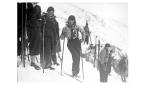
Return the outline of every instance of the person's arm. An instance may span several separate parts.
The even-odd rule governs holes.
[[[59,39],[59,25],[57,21],[56,22],[56,39]]]
[[[60,39],[64,39],[65,37],[69,38],[69,33],[67,27],[64,27],[62,30],[62,32],[60,36]]]

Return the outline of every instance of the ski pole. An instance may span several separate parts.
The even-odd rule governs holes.
[[[82,69],[83,79],[84,81],[84,73],[83,64],[83,60],[81,56],[82,65]]]
[[[45,65],[44,58],[44,39],[45,27],[46,22],[44,18],[43,32],[43,74],[44,72]]]
[[[62,71],[63,59],[64,49],[65,39],[64,37],[63,46],[62,56],[61,65],[61,74],[62,76]]]
[[[97,47],[96,49],[97,46],[96,45],[97,35],[95,38],[95,47],[94,58],[94,68],[95,66],[96,55],[97,53],[96,54],[97,49],[96,51]]]
[[[98,70],[100,70],[101,61],[100,60],[100,40],[98,40]]]
[[[80,54],[82,65],[82,69],[83,81],[84,79],[84,74],[83,63],[83,59],[81,55],[82,55],[82,47],[80,53]]]
[[[91,45],[92,43],[91,36],[91,32],[90,35],[89,34]]]
[[[21,54],[21,59],[23,63],[23,67],[25,67],[25,59],[24,46],[24,25],[23,24],[26,22],[23,21],[24,17],[23,13],[24,15],[24,4],[22,4],[22,32],[21,39],[22,46],[20,47],[22,47],[21,51],[22,49]]]

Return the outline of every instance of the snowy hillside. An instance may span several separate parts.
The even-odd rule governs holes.
[[[102,16],[100,16],[86,10],[71,3],[39,3],[39,5],[41,5],[43,11],[45,12],[49,6],[53,6],[55,9],[55,14],[59,23],[60,29],[62,29],[65,25],[66,19],[67,21],[68,16],[72,14],[75,15],[77,21],[77,25],[78,24],[82,26],[85,26],[86,20],[87,20],[89,24],[89,28],[92,34],[91,35],[92,39],[92,43],[95,43],[95,36],[98,36],[102,43],[106,43],[107,42],[112,44],[122,49],[126,52],[127,52],[128,48],[128,27],[127,23],[124,23],[120,22],[112,17],[113,18],[106,18]]]

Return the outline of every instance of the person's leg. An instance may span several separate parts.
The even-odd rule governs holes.
[[[80,68],[79,69],[80,65],[80,61],[81,47],[81,43],[79,39],[75,39],[73,43],[74,57],[76,58],[74,60],[75,64],[74,62],[75,70],[75,75],[78,75]]]
[[[53,70],[54,68],[53,69],[52,64],[51,51],[50,42],[49,38],[45,38],[44,47],[44,56],[45,64],[45,68],[49,68]]]
[[[108,75],[108,71],[109,67],[108,66],[108,62],[107,62],[105,63],[104,64],[104,81],[107,82]]]
[[[75,50],[73,50],[73,57],[72,55],[73,61],[73,73],[76,77],[79,72],[79,67],[80,61],[80,57],[79,53]]]
[[[29,50],[31,58],[31,66],[32,66],[37,70],[41,69],[40,68],[35,62],[35,60],[40,53],[41,47],[40,49],[41,45],[40,47],[41,43],[41,39],[40,32],[34,29],[39,29],[37,28],[33,28],[32,33],[31,31],[32,36],[30,38]]]
[[[52,58],[54,65],[57,65],[58,67],[59,63],[57,61],[56,53],[54,54],[52,54]]]
[[[103,64],[100,64],[100,82],[104,82],[104,73]]]
[[[111,68],[111,57],[109,57],[107,65],[107,71],[110,76]]]
[[[105,82],[109,81],[108,80],[108,73],[109,72],[105,71]]]
[[[80,56],[81,44],[79,40],[77,39],[69,41],[68,40],[68,45],[67,43],[68,48],[70,51],[72,55],[72,61],[73,59],[72,68],[72,72],[73,76],[76,76],[79,72]]]
[[[56,49],[53,49],[52,52],[52,60],[54,65],[59,65],[59,63],[57,61],[56,53]]]
[[[73,48],[70,41],[69,40],[67,46],[72,56],[72,75],[76,74],[75,73],[75,65],[74,62],[75,64],[75,59],[74,54],[75,56]]]
[[[47,50],[43,53],[46,53],[44,55],[45,65],[45,69],[50,68],[51,70],[55,70],[54,69],[52,66],[52,61],[51,57],[50,52],[51,51]]]
[[[77,58],[76,65],[77,63],[76,68],[76,74],[78,74],[80,69],[80,53],[77,53]]]
[[[74,52],[72,54],[72,62],[73,60],[72,65],[72,75],[75,76],[76,74],[76,56]]]
[[[33,66],[36,70],[40,70],[40,67],[39,66],[35,64],[35,61],[36,55],[32,55],[31,58],[31,66]]]
[[[76,74],[78,74],[80,69],[79,66],[80,68],[80,62],[81,50],[81,43],[79,39],[77,39],[76,42],[77,43],[75,48],[76,58]]]

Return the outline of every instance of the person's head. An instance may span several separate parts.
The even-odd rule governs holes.
[[[53,16],[54,14],[54,8],[52,7],[48,7],[47,12],[49,16]]]
[[[68,18],[68,25],[71,26],[72,26],[76,24],[76,20],[74,15],[70,15]]]
[[[35,7],[38,3],[39,2],[32,2],[33,7]]]
[[[110,45],[109,43],[106,43],[105,46],[106,49],[109,49]]]

